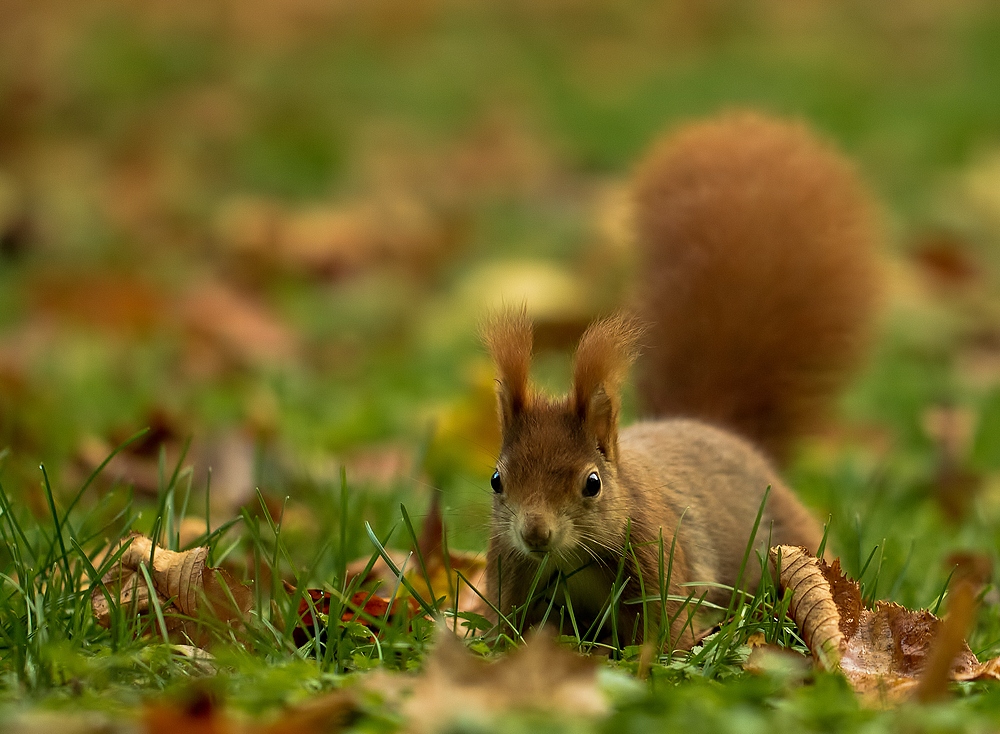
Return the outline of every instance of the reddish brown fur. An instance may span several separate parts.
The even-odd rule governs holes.
[[[786,458],[791,441],[816,427],[866,343],[877,292],[872,206],[852,166],[802,125],[743,112],[693,125],[662,142],[639,170],[636,187],[637,231],[642,257],[641,316],[650,323],[649,345],[640,362],[640,397],[647,416],[692,416],[734,430],[779,460]]]
[[[485,343],[498,370],[500,411],[502,421],[514,413],[530,403],[529,374],[532,351],[532,325],[525,308],[517,310],[508,309],[498,313],[484,325],[482,335]]]
[[[620,407],[619,393],[630,367],[637,355],[636,342],[641,331],[634,321],[623,315],[619,315],[592,324],[581,337],[574,359],[573,391],[570,400],[570,405],[588,424],[605,456],[614,459],[614,453],[617,449],[617,426]]]
[[[857,350],[860,329],[871,306],[874,267],[863,230],[869,211],[846,164],[812,140],[801,127],[743,114],[690,128],[656,154],[640,178],[641,226],[650,269],[644,310],[655,352],[645,365],[644,388],[649,404],[725,424],[762,442],[771,453],[784,453],[793,432],[807,426],[807,411],[820,406]],[[486,341],[498,367],[502,439],[488,559],[488,591],[493,603],[505,616],[520,608],[518,619],[533,625],[568,595],[582,627],[601,617],[620,566],[628,583],[622,600],[659,594],[659,568],[676,537],[669,594],[704,593],[709,601],[725,604],[729,595],[718,586],[740,584],[740,565],[767,487],[771,487],[756,543],[803,545],[815,551],[821,539],[820,528],[757,450],[738,436],[692,419],[644,421],[618,431],[619,391],[635,352],[637,330],[632,321],[619,316],[594,324],[583,336],[575,358],[573,386],[567,398],[551,399],[530,392],[531,327],[523,311],[499,314],[486,329]],[[657,602],[639,605],[621,602],[617,610],[619,641],[626,644],[658,628],[663,610]],[[666,603],[671,644],[688,646],[694,634],[677,602]],[[540,589],[557,579],[564,590],[544,593],[525,608],[531,584],[538,578]],[[759,569],[752,557],[743,585],[756,585]],[[589,492],[591,474],[601,479],[598,493]],[[659,385],[655,369],[677,384]]]

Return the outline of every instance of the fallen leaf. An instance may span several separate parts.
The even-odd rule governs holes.
[[[373,592],[359,591],[354,594],[340,617],[341,622],[355,621],[377,633],[381,633],[382,619],[389,625],[396,624],[400,614],[404,615],[407,622],[419,613],[420,607],[414,599],[398,596],[393,599],[383,597]],[[320,640],[324,642],[325,621],[316,619],[316,614],[325,616],[329,614],[331,605],[331,593],[317,589],[305,590],[309,598],[301,600],[298,608],[299,622],[293,632],[293,639],[297,645],[301,646],[314,637],[316,630],[320,630]]]
[[[951,291],[979,283],[983,277],[983,267],[976,260],[967,241],[958,234],[950,232],[932,232],[922,236],[911,253],[911,257],[923,275],[929,279],[934,286]]]
[[[335,690],[314,697],[295,707],[282,711],[274,722],[260,726],[250,727],[248,734],[306,734],[323,732],[330,734],[344,729],[359,712],[359,704],[352,690]]]
[[[839,561],[835,561],[833,567],[828,567],[825,562],[797,549],[783,546],[771,550],[771,560],[777,567],[780,562],[779,579],[782,587],[792,592],[789,613],[801,631],[805,643],[823,669],[834,670],[839,669],[846,634],[852,632],[861,606],[860,591],[856,599],[849,593],[840,593],[842,603],[839,607],[834,598],[835,591],[834,586],[842,577],[839,567]]]
[[[195,685],[180,699],[163,699],[146,704],[142,712],[143,729],[148,734],[174,734],[178,732],[197,734],[310,734],[314,732],[337,732],[346,727],[359,710],[357,698],[351,690],[337,690],[315,696],[296,706],[286,708],[273,716],[271,721],[251,722],[227,709],[212,692],[201,685]]]
[[[415,460],[413,448],[408,444],[398,443],[383,443],[363,447],[352,452],[343,459],[342,466],[354,484],[371,485],[378,487],[390,487],[402,479],[414,476],[415,470],[414,466]]]
[[[428,605],[442,599],[440,609],[471,615],[483,615],[489,610],[484,600],[486,583],[486,562],[484,553],[449,550],[446,560],[444,552],[444,527],[439,500],[439,493],[435,492],[417,542],[423,561],[423,568],[416,555],[399,550],[388,550],[388,555],[397,569],[402,569],[407,580]],[[398,576],[380,556],[360,583],[373,585],[376,589],[394,587],[398,582]],[[370,559],[362,557],[351,562],[347,569],[349,581],[365,571]],[[408,590],[402,585],[397,594],[402,597],[408,597]],[[459,574],[469,582],[461,581]]]
[[[241,621],[253,602],[250,588],[238,582],[225,570],[205,566],[208,549],[203,547],[177,552],[156,547],[148,537],[133,532],[108,553],[112,555],[125,546],[122,556],[94,587],[91,597],[92,611],[100,626],[109,627],[111,619],[111,600],[117,606],[140,613],[150,612],[154,596],[163,612],[169,630],[181,628],[186,620],[179,617],[197,618],[201,612],[226,622]],[[147,583],[140,566],[146,566],[152,582],[152,590]],[[108,599],[104,589],[113,597]]]
[[[406,722],[404,730],[417,734],[482,728],[506,713],[516,711],[538,711],[577,719],[604,716],[610,708],[605,695],[598,685],[597,674],[600,664],[596,659],[581,656],[557,645],[552,639],[544,634],[535,635],[524,645],[492,663],[473,655],[462,642],[447,630],[441,628],[436,646],[429,656],[423,672],[416,676],[390,675],[373,676],[366,681],[366,686],[383,694],[388,693],[390,702],[398,707]]]
[[[368,565],[370,557],[361,557],[350,562],[347,567],[347,579],[349,583],[361,575],[360,584],[376,588],[393,586],[399,579],[383,558],[379,557],[369,570]],[[385,549],[396,568],[403,568],[408,562],[410,554],[404,551],[393,549]]]
[[[987,679],[1000,680],[1000,658],[980,663],[963,639],[973,616],[962,602],[964,592],[953,593],[948,615],[943,622],[926,610],[910,610],[894,603],[879,601],[872,610],[864,606],[858,584],[844,575],[837,559],[831,565],[809,554],[804,548],[777,546],[770,550],[771,563],[778,569],[780,586],[792,592],[789,611],[810,651],[823,669],[842,672],[858,693],[876,704],[894,703],[918,694],[927,700],[940,694],[945,682]]]
[[[597,314],[595,304],[586,295],[588,288],[581,286],[580,275],[550,262],[525,260],[488,263],[471,272],[459,286],[458,303],[470,313],[480,313],[501,308],[508,303],[523,303],[535,326],[535,349],[559,349],[573,343]]]
[[[16,732],[20,734],[51,734],[56,731],[62,734],[136,734],[136,728],[123,716],[94,711],[84,711],[79,708],[67,710],[50,710],[37,706],[33,706],[10,712],[4,715],[3,728],[5,732]]]
[[[968,468],[968,458],[971,454],[972,440],[974,434],[975,416],[970,410],[952,406],[940,405],[926,410],[922,416],[922,424],[925,432],[936,446],[936,468],[933,486],[937,501],[945,516],[954,523],[959,523],[967,514],[983,485],[983,475]]]
[[[238,198],[222,206],[218,215],[216,226],[217,241],[241,269],[252,268],[265,275],[277,269],[322,279],[332,279],[380,266],[407,266],[419,272],[436,263],[449,241],[441,222],[436,221],[427,207],[415,199],[396,195],[383,195],[371,200],[290,210],[270,200],[257,198]]]
[[[192,342],[188,346],[196,363],[203,363],[204,371],[211,372],[217,368],[216,361],[220,359],[244,366],[272,366],[294,361],[300,353],[299,337],[265,305],[220,281],[207,281],[195,287],[190,291],[180,307],[181,317]]]
[[[30,287],[32,311],[59,323],[84,326],[88,328],[100,327],[116,335],[132,336],[151,333],[163,323],[163,315],[169,302],[166,294],[156,285],[137,273],[124,271],[64,272],[47,271],[36,277]]]
[[[104,479],[114,483],[121,483],[131,485],[137,493],[155,497],[159,492],[160,479],[159,460],[155,457],[143,456],[126,449],[120,452],[107,464],[102,473]],[[94,471],[109,457],[114,448],[111,444],[94,435],[83,435],[77,447],[76,458],[87,473]],[[177,454],[167,449],[167,458],[168,466],[172,457],[176,459]],[[169,448],[176,450],[178,446],[174,445]]]
[[[176,732],[184,732],[192,734],[235,734],[239,729],[233,721],[221,712],[216,697],[202,687],[197,687],[188,693],[184,701],[160,701],[146,705],[142,713],[142,720],[146,734],[172,734]]]

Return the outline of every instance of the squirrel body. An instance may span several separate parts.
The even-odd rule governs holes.
[[[574,358],[572,389],[563,399],[538,395],[529,384],[533,327],[523,310],[496,314],[483,333],[498,370],[498,400],[502,445],[493,479],[494,498],[488,559],[488,597],[507,623],[529,624],[572,618],[578,632],[606,639],[610,625],[619,644],[639,643],[653,630],[663,631],[671,647],[689,647],[695,639],[693,623],[679,599],[694,598],[725,605],[736,586],[753,587],[759,582],[760,566],[752,552],[740,574],[758,511],[763,512],[753,548],[779,544],[800,545],[815,553],[823,538],[820,526],[780,478],[772,460],[785,458],[792,440],[815,424],[864,345],[876,292],[875,235],[868,200],[850,165],[801,125],[741,112],[687,127],[654,150],[637,177],[637,238],[643,260],[638,320],[620,314],[592,324],[582,336]],[[639,396],[651,418],[619,430],[620,390],[642,338],[650,342],[640,365]]]

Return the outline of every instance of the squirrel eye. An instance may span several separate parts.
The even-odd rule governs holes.
[[[491,485],[494,492],[498,494],[502,492],[503,488],[499,473],[499,471],[495,471],[491,478]]]
[[[601,487],[601,481],[597,472],[591,472],[587,478],[583,490],[583,495],[586,497],[595,497],[600,493]]]

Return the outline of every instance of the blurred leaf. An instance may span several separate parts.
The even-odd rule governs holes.
[[[388,692],[406,721],[407,731],[419,734],[468,728],[483,729],[503,716],[516,712],[532,712],[553,715],[562,719],[584,719],[602,716],[609,712],[609,702],[598,684],[599,661],[581,656],[555,644],[550,637],[540,634],[531,637],[526,644],[494,662],[488,662],[475,656],[451,633],[443,628],[421,674],[408,680],[398,676],[369,679],[365,687],[384,694]]]
[[[213,371],[219,367],[218,360],[230,361],[241,366],[274,366],[293,363],[298,359],[301,347],[298,335],[264,304],[220,281],[205,281],[191,290],[181,305],[181,315],[188,330],[190,358],[196,360],[197,368]]]
[[[984,274],[982,265],[976,260],[967,242],[957,235],[946,232],[926,234],[918,242],[911,256],[922,271],[935,285],[951,289],[967,287],[981,282]]]
[[[142,712],[143,731],[147,734],[276,734],[331,734],[342,730],[358,711],[359,705],[353,692],[346,690],[332,691],[315,696],[304,702],[286,708],[271,721],[248,722],[238,713],[224,707],[215,696],[202,686],[193,686],[184,698],[169,700],[162,699],[147,703]]]
[[[162,324],[169,300],[163,291],[143,275],[133,272],[109,269],[105,271],[75,272],[51,271],[40,276],[31,284],[32,305],[37,312],[63,323],[106,328],[117,336],[147,333]]]

